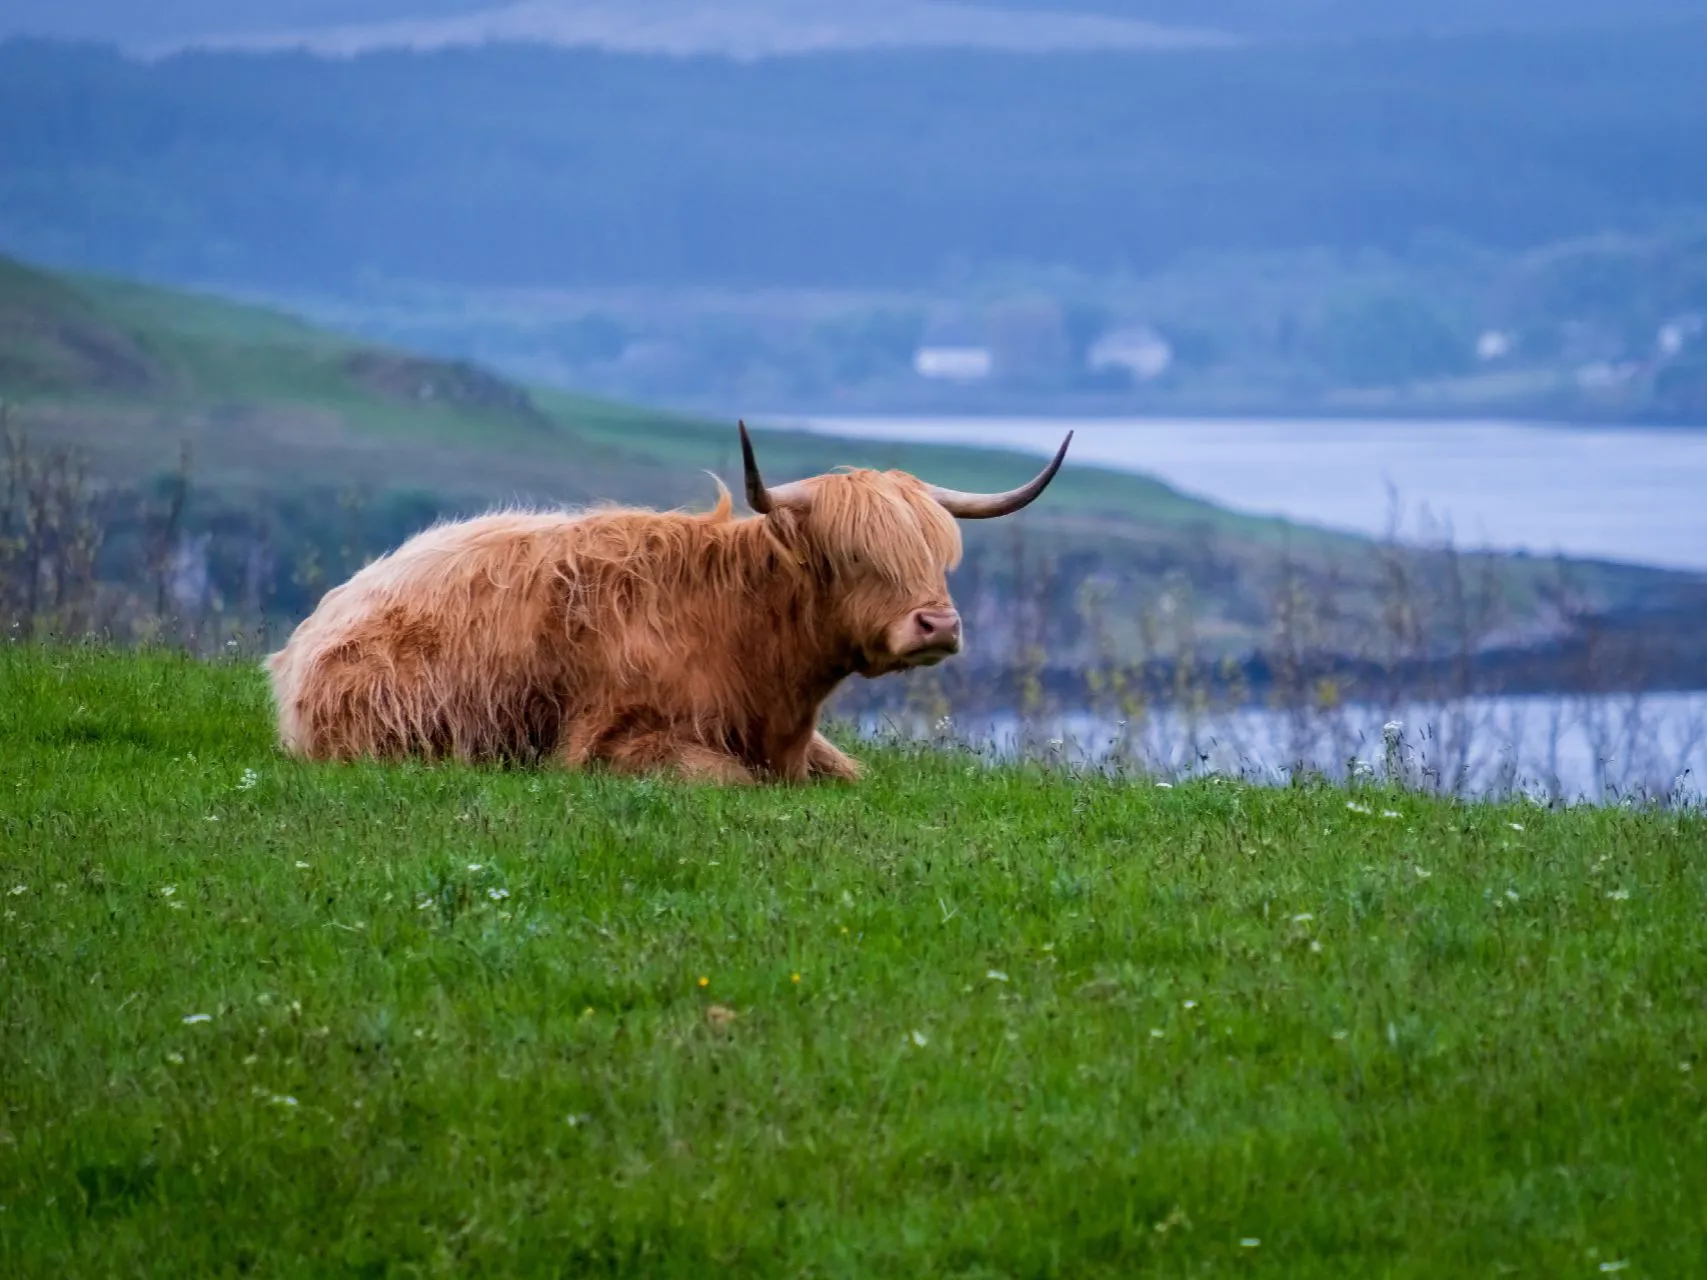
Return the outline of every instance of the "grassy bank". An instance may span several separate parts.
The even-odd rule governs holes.
[[[864,786],[736,792],[602,778],[450,769],[294,766],[274,755],[263,685],[252,666],[0,648],[0,1272],[9,1275],[1125,1275],[1145,1266],[1166,1274],[1698,1274],[1707,1254],[1707,1060],[1707,822],[1691,814],[1458,806],[1388,793],[1082,780],[934,755],[868,751]]]

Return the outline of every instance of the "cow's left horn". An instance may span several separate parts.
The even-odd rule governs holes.
[[[758,514],[767,514],[781,506],[805,507],[809,500],[809,495],[797,482],[769,488],[764,484],[757,466],[755,456],[745,423],[742,419],[738,424],[743,456],[746,492],[750,507]]]
[[[1063,462],[1073,435],[1070,430],[1050,464],[1028,484],[1004,493],[994,494],[971,493],[927,485],[930,496],[952,515],[962,519],[986,519],[1004,516],[1020,510],[1036,499],[1050,483]]]

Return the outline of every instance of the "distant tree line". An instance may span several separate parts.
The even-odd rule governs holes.
[[[1408,253],[1435,235],[1508,250],[1707,209],[1707,168],[1698,161],[1707,126],[1707,19],[1412,40],[1266,45],[1228,51],[1031,57],[947,52],[833,55],[743,65],[711,58],[677,60],[512,48],[321,61],[299,56],[185,56],[143,65],[97,48],[25,41],[0,45],[0,120],[29,126],[0,128],[0,245],[39,259],[150,275],[347,286],[369,275],[469,283],[864,284],[946,279],[977,263],[1054,262],[1094,271],[1146,271],[1190,252],[1325,247]]]

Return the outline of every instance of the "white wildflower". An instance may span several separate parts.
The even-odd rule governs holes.
[[[159,891],[161,897],[170,897],[176,893],[177,889],[177,885],[165,885]]]
[[[20,896],[28,892],[28,885],[20,883],[16,885],[9,891],[11,896]]]
[[[916,1029],[911,1032],[910,1038],[913,1044],[918,1047],[925,1047],[928,1043],[928,1037],[921,1031]]]
[[[1419,865],[1413,865],[1414,874],[1420,879],[1426,879],[1432,877],[1432,871],[1423,868]]]
[[[220,817],[216,814],[206,815],[205,821],[212,823],[216,823],[220,821]]]
[[[1366,815],[1372,814],[1372,809],[1366,806],[1353,802],[1346,802],[1346,809],[1349,811]]]
[[[986,975],[987,979],[1005,983],[1009,981],[1009,977],[1005,972],[995,969],[989,969]]]
[[[471,863],[467,865],[467,871],[477,873],[483,869],[483,864],[477,863]]]
[[[1618,901],[1624,901],[1629,899],[1631,893],[1626,889],[1618,889],[1610,892],[1606,895],[1609,900]]]
[[[246,768],[236,785],[238,790],[251,790],[260,782],[259,774],[252,768]]]
[[[1525,829],[1522,823],[1511,822],[1506,825],[1512,830],[1521,832]]]
[[[1245,1237],[1240,1240],[1240,1246],[1246,1248],[1255,1248],[1260,1246],[1261,1242],[1260,1238],[1250,1237]]]
[[[1189,999],[1183,1002],[1183,1007],[1187,1010],[1191,1010],[1196,1008],[1199,1002]]]
[[[205,1013],[196,1013],[182,1017],[182,1022],[186,1025],[190,1025],[212,1021],[212,1015]]]
[[[290,1107],[295,1107],[299,1105],[298,1101],[294,1096],[278,1094],[273,1094],[269,1100],[274,1104]]]
[[[1390,742],[1395,741],[1403,733],[1404,725],[1402,721],[1395,719],[1385,723],[1382,728],[1383,739]]]
[[[1402,816],[1398,811],[1392,810],[1383,810],[1381,816],[1385,819],[1397,819]]]
[[[1621,1271],[1627,1268],[1629,1264],[1627,1260],[1612,1260],[1599,1264],[1599,1270],[1604,1273],[1613,1273]]]
[[[310,869],[310,863],[304,860],[297,860],[294,866],[298,869]]]
[[[509,892],[506,888],[498,887],[493,887],[488,890],[488,895],[491,900],[496,901],[502,901],[510,896]]]
[[[1508,888],[1505,893],[1506,898],[1514,902],[1519,901],[1519,894],[1513,889]]]
[[[1292,919],[1294,923],[1306,923],[1314,921],[1313,913],[1305,912],[1294,915]]]

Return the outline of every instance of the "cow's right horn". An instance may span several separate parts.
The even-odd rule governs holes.
[[[804,508],[810,502],[809,493],[797,482],[769,488],[764,484],[757,466],[754,452],[745,424],[743,419],[738,423],[743,455],[746,492],[749,505],[756,513],[767,514],[780,507]]]
[[[1001,517],[1017,511],[1033,502],[1047,487],[1062,464],[1073,435],[1071,429],[1050,464],[1036,477],[1024,486],[1002,493],[993,494],[971,493],[928,485],[930,496],[949,513],[961,519],[983,519]]]

